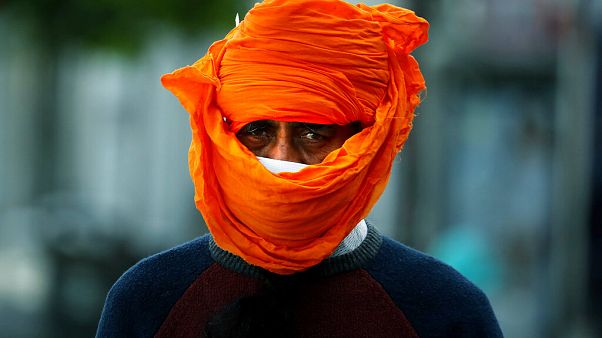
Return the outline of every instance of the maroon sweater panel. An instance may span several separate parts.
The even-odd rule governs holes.
[[[418,338],[417,334],[401,310],[397,307],[381,285],[364,270],[357,269],[350,271],[331,276],[308,279],[294,290],[296,294],[290,296],[294,305],[295,331],[298,337],[388,337]],[[232,271],[216,263],[199,275],[173,307],[155,337],[202,337],[204,328],[209,319],[226,305],[241,297],[250,295],[260,291],[263,284],[262,280]]]
[[[205,325],[213,316],[218,311],[228,304],[243,296],[250,295],[261,290],[262,282],[255,278],[239,274],[218,264],[214,263],[201,273],[174,305],[155,336],[155,338],[202,338]]]

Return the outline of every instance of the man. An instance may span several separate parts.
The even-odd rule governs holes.
[[[363,220],[385,188],[394,158],[408,137],[415,108],[425,84],[416,61],[409,53],[427,40],[428,23],[410,11],[389,5],[354,6],[339,0],[272,0],[257,4],[226,38],[214,43],[202,60],[164,76],[161,80],[190,113],[193,138],[188,158],[195,187],[195,201],[206,222],[211,234],[141,261],[122,276],[109,293],[96,336],[103,337],[501,337],[500,329],[485,294],[447,265],[385,237]]]

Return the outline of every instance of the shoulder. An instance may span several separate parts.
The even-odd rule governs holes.
[[[502,335],[487,296],[476,286],[450,266],[426,254],[385,237],[378,253],[366,270],[376,279],[413,324],[421,337],[453,336],[464,337],[501,337]]]
[[[478,288],[453,268],[433,257],[388,238],[384,237],[380,250],[372,262],[368,270],[373,275],[385,286],[399,292],[420,291],[422,303],[428,302],[468,301],[473,297],[480,298],[485,295]]]
[[[111,337],[152,336],[159,327],[173,305],[196,278],[202,272],[213,263],[208,247],[209,236],[205,235],[181,245],[143,259],[128,270],[119,278],[109,291],[102,313],[96,337]]]

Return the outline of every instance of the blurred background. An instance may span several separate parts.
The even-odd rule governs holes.
[[[412,9],[431,22],[430,42],[416,52],[429,87],[418,113],[410,140],[397,160],[389,187],[369,219],[388,235],[435,256],[457,268],[487,292],[506,337],[602,337],[602,285],[602,2],[593,0],[419,0],[392,2]],[[0,2],[0,337],[93,337],[106,293],[114,281],[137,260],[207,232],[195,206],[187,165],[187,151],[190,138],[187,113],[159,83],[160,75],[199,59],[212,41],[221,38],[233,26],[236,12],[243,16],[253,3],[247,0],[137,0],[21,0]]]

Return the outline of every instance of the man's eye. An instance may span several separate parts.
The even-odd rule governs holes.
[[[254,136],[258,137],[267,136],[269,126],[264,123],[258,122],[253,122],[246,125],[238,132],[239,136]]]
[[[265,128],[248,128],[246,131],[247,134],[253,136],[264,136],[266,133]]]
[[[307,132],[302,134],[302,137],[313,141],[323,140],[326,137],[324,136],[312,131],[307,131]]]
[[[251,149],[255,149],[264,146],[269,143],[273,135],[273,127],[266,121],[255,121],[257,122],[252,122],[246,125],[238,131],[236,135],[240,142],[244,144],[247,148]]]
[[[302,124],[303,128],[302,132],[300,136],[304,139],[313,142],[326,140],[330,136],[332,132],[333,127],[329,125],[311,124]]]

